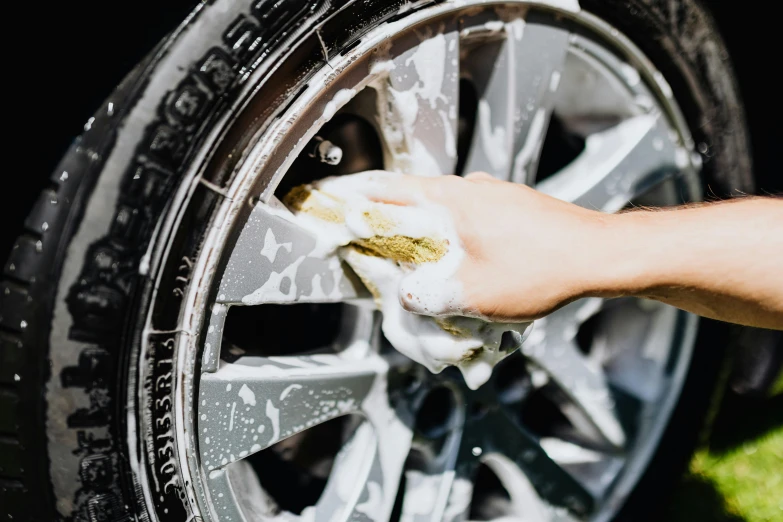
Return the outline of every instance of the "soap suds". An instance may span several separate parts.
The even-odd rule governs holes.
[[[370,227],[375,233],[379,234],[388,233],[393,230],[396,225],[396,223],[377,209],[369,209],[362,214]]]
[[[640,83],[641,79],[640,74],[637,69],[629,64],[625,63],[621,63],[620,69],[627,82],[629,86],[634,87]]]
[[[279,409],[275,407],[271,400],[267,400],[265,412],[271,423],[272,427],[272,435],[270,440],[273,444],[279,440],[280,430]]]
[[[536,112],[530,125],[528,135],[521,149],[514,159],[514,165],[513,180],[516,182],[524,182],[527,178],[527,170],[536,153],[541,145],[545,129],[545,125],[547,121],[546,112],[543,108],[539,108]]]
[[[500,20],[495,20],[493,21],[489,21],[484,24],[484,28],[492,32],[501,32],[504,28],[504,22]]]
[[[363,513],[368,516],[370,520],[382,520],[383,494],[380,484],[374,481],[369,481],[367,484],[368,498],[366,501],[356,506],[356,511]]]
[[[327,103],[324,109],[323,116],[323,121],[329,121],[341,107],[351,100],[356,95],[356,90],[352,89],[342,89],[336,93],[332,100]]]
[[[436,109],[438,99],[448,103],[448,100],[443,93],[443,82],[445,77],[446,39],[443,34],[438,34],[433,37],[425,40],[420,43],[413,56],[406,60],[406,67],[412,63],[418,75],[419,82],[412,90],[420,95],[422,99],[426,100],[432,109]]]
[[[454,83],[457,74],[455,66],[457,39],[441,34],[437,34],[422,41],[409,56],[393,60],[377,60],[371,67],[371,73],[378,77],[370,86],[377,92],[377,126],[383,137],[385,162],[389,169],[398,172],[415,173],[422,176],[441,175],[448,166],[440,162],[456,159],[456,140],[455,136],[456,104]],[[426,134],[442,134],[445,158],[435,157],[427,146],[428,141],[437,137]],[[412,86],[406,85],[409,75],[417,80]],[[388,52],[381,52],[378,58],[385,58]]]
[[[326,299],[327,296],[323,290],[321,283],[321,274],[314,274],[311,282],[312,290],[310,294],[303,297],[311,301],[315,301],[321,299]]]
[[[298,384],[291,384],[283,390],[283,391],[280,395],[279,400],[281,401],[285,400],[290,393],[294,390],[298,389],[302,389],[302,385]]]
[[[246,385],[248,384],[243,384],[238,393],[239,397],[243,400],[244,405],[256,406],[256,400],[254,392]]]
[[[267,230],[265,238],[264,245],[260,253],[271,262],[275,260],[279,249],[282,248],[289,253],[292,251],[292,243],[289,242],[285,243],[278,243],[271,228]]]
[[[383,312],[383,332],[392,345],[404,354],[436,373],[448,366],[457,366],[462,372],[469,387],[476,389],[489,379],[493,366],[514,350],[500,345],[504,332],[512,332],[514,349],[520,345],[529,324],[491,323],[464,305],[461,286],[456,275],[465,253],[448,210],[415,194],[416,205],[405,206],[380,203],[387,182],[398,174],[381,171],[373,171],[353,175],[325,179],[310,185],[295,188],[283,199],[292,211],[298,224],[314,233],[319,242],[318,251],[325,256],[338,255],[349,264],[375,297],[376,306]]]
[[[481,142],[484,154],[495,172],[502,172],[506,167],[506,159],[508,154],[505,128],[501,125],[493,127],[491,123],[491,109],[489,103],[486,99],[480,100],[478,109],[479,115],[479,128],[482,138]]]
[[[297,288],[295,282],[297,273],[299,266],[304,260],[306,256],[300,256],[297,260],[280,272],[273,272],[265,284],[250,294],[242,298],[242,302],[247,305],[253,305],[265,303],[275,303],[280,304],[294,301],[296,297],[296,292]],[[287,280],[289,283],[287,292],[283,291],[283,284]]]
[[[525,23],[523,19],[519,18],[514,20],[508,24],[514,37],[518,41],[523,38],[524,32]]]

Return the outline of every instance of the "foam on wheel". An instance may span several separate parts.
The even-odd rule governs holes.
[[[290,120],[280,116],[309,96],[309,82],[330,61],[336,63],[366,43],[373,29],[402,27],[428,10],[459,8],[398,0],[356,4],[347,2],[222,1],[202,5],[127,77],[92,119],[51,177],[5,264],[0,286],[0,505],[10,520],[218,520],[197,443],[189,444],[201,390],[198,377],[232,361],[223,338],[260,356],[290,355],[276,323],[311,321],[306,312],[238,312],[237,328],[211,280],[230,264],[222,251],[211,254],[214,245],[231,244],[287,156],[273,156],[267,170],[251,172],[250,152],[274,126],[282,138],[307,118],[305,111]],[[574,26],[588,19],[622,42],[625,34],[661,75],[650,79],[650,90],[669,90],[698,151],[705,150],[698,182],[721,194],[752,190],[745,122],[723,46],[707,12],[696,2],[580,1],[581,12],[543,6],[528,18],[530,35],[535,23],[563,26],[587,46],[600,41]],[[650,499],[671,483],[689,457],[718,375],[726,338],[718,324],[701,321],[688,371],[662,434],[634,480],[616,496],[619,509],[606,514],[635,521],[650,513]],[[528,399],[514,414],[532,416],[536,438],[559,438],[589,444],[572,436],[585,412],[561,415],[571,397],[566,383],[542,383],[530,353],[518,372],[499,372],[496,384],[503,404],[510,409],[516,400]],[[324,454],[286,462],[284,450],[268,453],[296,484],[310,484],[308,506],[285,499],[278,507],[294,512],[308,507],[330,487],[323,483],[332,470],[348,469],[342,459],[372,454],[374,437],[384,435],[361,426],[343,426],[322,437],[336,441]],[[353,116],[344,111],[321,130],[345,151],[347,172],[390,165],[388,145],[359,108]],[[552,183],[569,153],[579,155],[584,136],[599,129],[577,117],[579,106],[560,107],[548,128],[559,131],[543,144],[539,174],[533,161],[517,171],[529,182]],[[318,305],[319,331],[301,331],[294,337],[304,350],[332,357],[341,350],[321,350],[336,339],[369,339],[379,344],[370,313],[359,310],[345,329],[345,304]],[[458,98],[473,109],[453,114],[458,170],[495,164],[475,151],[481,135],[470,128],[481,119],[480,68],[470,69],[461,82],[476,90]],[[408,491],[427,484],[427,456],[454,440],[451,432],[441,433],[451,418],[426,427],[418,444],[417,470],[390,482]],[[597,352],[594,337],[618,331],[617,322],[636,319],[610,311],[602,312],[574,338],[586,356]],[[513,498],[513,491],[543,492],[540,485],[507,473],[506,461],[490,462],[487,494],[505,498],[493,481],[494,474]],[[418,404],[428,385],[403,365],[393,400]],[[458,387],[451,406],[496,420],[496,401],[462,399]],[[305,159],[291,166],[279,187],[341,170],[315,172]],[[498,38],[490,17],[485,31],[461,36],[472,53]],[[261,476],[269,463],[230,473],[243,478]],[[228,318],[221,333],[194,316]],[[331,69],[325,87],[350,73],[351,66]],[[273,488],[265,476],[258,489],[235,490],[240,496]],[[588,508],[576,499],[565,506],[573,516]],[[454,480],[467,500],[472,497],[467,481]],[[210,240],[225,223],[225,244]],[[467,448],[477,459],[486,447],[476,443]],[[397,501],[397,513],[404,511],[404,498]],[[217,350],[205,358],[208,342]]]

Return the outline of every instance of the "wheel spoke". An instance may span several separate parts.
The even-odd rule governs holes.
[[[291,215],[285,208],[259,203],[254,208],[238,239],[221,281],[218,299],[218,303],[253,305],[265,303],[334,302],[369,295],[354,273],[336,257],[322,257],[318,251],[317,238],[288,219]]]
[[[377,378],[363,403],[362,410],[367,420],[359,428],[351,441],[338,454],[330,479],[316,507],[316,520],[332,521],[339,511],[343,513],[342,520],[368,520],[379,521],[388,519],[394,504],[401,474],[411,446],[412,432],[389,403],[385,380]]]
[[[378,376],[386,371],[386,363],[377,356],[350,362],[336,355],[269,357],[245,357],[232,364],[224,363],[216,372],[202,374],[198,412],[200,449],[206,470],[216,470],[304,430],[342,415],[359,412],[363,403],[368,397]]]
[[[626,459],[619,456],[613,456],[586,448],[559,438],[541,438],[540,443],[549,456],[589,489],[597,497],[601,497],[607,490],[621,470]]]
[[[315,521],[340,520],[382,520],[384,516],[384,508],[390,495],[392,503],[396,490],[389,491],[385,490],[384,476],[377,450],[377,439],[370,424],[364,421],[337,455],[331,475],[322,495],[315,507]]]
[[[568,48],[569,35],[567,31],[537,20],[536,16],[531,14],[519,29],[513,27],[509,38],[513,41],[511,59],[513,66],[514,90],[516,98],[513,133],[513,160],[511,176],[512,181],[531,184],[535,176],[544,139],[549,122]]]
[[[539,23],[532,14],[529,20],[516,19],[504,25],[499,38],[487,35],[486,25],[463,31],[468,47],[472,39],[476,41],[468,53],[466,72],[478,92],[478,107],[473,142],[464,172],[485,171],[500,179],[512,179],[517,182],[529,182],[535,172],[568,47],[568,31]]]
[[[549,519],[549,511],[530,481],[515,462],[500,453],[490,453],[483,458],[484,463],[493,471],[509,494],[511,502],[511,508],[514,518],[518,517],[524,521],[541,521]]]
[[[672,141],[666,124],[659,115],[650,114],[630,118],[607,130],[587,137],[584,152],[569,165],[537,186],[540,191],[566,201],[572,202],[584,207],[610,212],[618,211],[634,198],[662,182],[689,165],[688,153]]]
[[[658,302],[628,299],[603,315],[594,335],[600,346],[613,347],[613,352],[599,354],[603,362],[609,383],[643,402],[652,403],[658,400],[666,388],[668,377],[666,367],[671,355],[671,333],[676,330],[680,312],[674,308]]]
[[[540,331],[532,333],[522,348],[524,354],[551,377],[567,396],[569,403],[564,405],[564,413],[580,428],[598,436],[617,449],[624,445],[626,437],[618,418],[606,379],[601,370],[581,352],[576,342],[576,336],[579,326],[602,305],[602,299],[589,299],[575,302],[559,310],[538,322],[537,326]]]
[[[150,330],[150,335],[173,331],[204,352],[181,360],[196,365],[186,369],[177,402],[188,422],[176,427],[195,438],[190,465],[197,499],[208,519],[309,521],[388,520],[399,507],[402,522],[462,522],[470,516],[474,477],[478,477],[475,510],[489,512],[498,484],[483,482],[485,465],[499,477],[511,500],[491,508],[510,510],[502,520],[580,520],[611,515],[613,488],[635,485],[649,447],[654,448],[679,394],[689,348],[670,345],[690,343],[680,312],[612,311],[601,299],[577,301],[540,321],[510,365],[499,366],[488,386],[468,391],[454,368],[432,377],[396,351],[391,357],[377,330],[378,312],[353,301],[372,297],[351,268],[326,250],[272,194],[282,176],[292,183],[373,168],[430,176],[482,170],[500,179],[533,185],[540,178],[539,190],[582,206],[612,212],[630,204],[671,204],[698,193],[697,156],[669,88],[639,52],[607,24],[575,11],[577,4],[508,6],[471,0],[464,8],[460,3],[417,4],[344,46],[328,23],[315,36],[326,63],[301,82],[279,114],[264,114],[264,98],[249,111],[270,121],[269,131],[256,135],[234,186],[206,188],[224,197],[225,228],[215,228],[215,251],[194,265],[192,290],[219,279],[206,295],[187,294],[189,307],[202,315],[171,330]],[[349,302],[347,306],[293,307],[342,315],[338,337],[305,344],[295,356],[297,342],[284,344],[286,356],[276,357],[281,343],[253,348],[259,315],[232,306]],[[272,485],[291,465],[311,468],[313,489],[325,486],[317,501],[307,493],[293,502]],[[321,137],[340,145],[345,159],[319,158]],[[543,170],[538,167],[552,117],[564,135],[547,143]],[[243,196],[266,182],[260,201],[251,210]],[[476,108],[475,129],[457,129],[460,112],[470,118]],[[272,324],[280,307],[266,306],[255,310]],[[580,149],[584,138],[587,147],[569,166],[548,175]],[[460,110],[460,85],[472,86],[461,94],[478,102]],[[360,325],[344,311],[361,309],[366,328]],[[218,251],[227,230],[232,243],[229,252]],[[370,139],[357,144],[352,137],[357,128]],[[313,440],[324,452],[305,456]],[[328,345],[329,354],[314,354],[317,345]],[[450,402],[440,401],[441,388],[448,388]],[[348,440],[335,456],[332,444]],[[291,320],[296,328],[309,328],[305,321]],[[376,132],[354,125],[363,119]],[[584,345],[587,332],[592,335],[589,352]],[[232,220],[250,216],[244,227]]]
[[[405,493],[402,508],[401,520],[407,522],[433,522],[444,521],[457,522],[467,519],[472,493],[472,483],[469,478],[477,463],[475,457],[471,455],[468,446],[472,442],[463,438],[462,420],[458,420],[446,437],[440,440],[442,445],[436,455],[432,455],[424,466],[420,462],[415,469],[410,469],[406,472]],[[462,413],[457,418],[462,419]]]
[[[412,33],[403,45],[409,45],[406,50],[392,48],[392,53],[397,55],[391,62],[391,69],[387,79],[378,87],[377,122],[384,145],[386,157],[386,167],[391,170],[425,176],[454,173],[456,162],[456,135],[459,76],[459,38],[455,27],[421,41]],[[417,39],[416,45],[410,46],[410,39]]]
[[[480,171],[486,172],[499,179],[507,180],[510,174],[512,159],[512,147],[514,140],[514,124],[516,101],[516,82],[514,61],[519,39],[506,36],[509,30],[525,23],[521,20],[515,20],[512,25],[506,25],[501,33],[502,38],[489,42],[483,41],[485,31],[481,31],[477,37],[481,39],[475,48],[470,49],[464,67],[478,94],[478,103],[474,133],[469,155],[464,169],[466,173]],[[464,42],[469,42],[473,33],[466,29]]]
[[[482,428],[490,437],[487,446],[488,453],[503,455],[519,467],[536,490],[539,496],[552,505],[566,507],[581,516],[592,511],[595,499],[588,489],[574,478],[545,452],[536,438],[509,418],[507,413],[499,408],[491,411],[481,421]]]

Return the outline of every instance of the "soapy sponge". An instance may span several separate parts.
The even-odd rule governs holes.
[[[460,310],[461,286],[455,275],[465,254],[448,210],[421,197],[411,207],[381,203],[384,183],[397,174],[380,170],[351,175],[324,179],[313,184],[296,187],[285,196],[283,203],[293,212],[298,223],[315,234],[318,241],[316,253],[323,256],[338,255],[348,263],[374,296],[376,305],[383,313],[382,331],[396,349],[436,373],[453,364],[461,370],[469,387],[475,390],[489,379],[493,366],[518,347],[529,324],[493,323],[482,318],[439,314],[438,310]],[[418,310],[433,310],[434,317],[407,312],[401,305],[401,300],[418,300]],[[400,295],[400,287],[405,287],[405,295]]]

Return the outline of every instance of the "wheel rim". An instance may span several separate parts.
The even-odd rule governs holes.
[[[530,184],[557,197],[610,212],[634,202],[666,204],[699,199],[698,166],[689,135],[665,81],[622,35],[586,13],[515,3],[477,8],[469,3],[425,9],[369,33],[358,45],[315,74],[284,115],[251,149],[224,206],[223,216],[237,216],[231,207],[253,195],[259,202],[244,225],[225,219],[209,241],[218,247],[198,262],[194,274],[225,265],[216,281],[216,301],[205,307],[193,290],[186,296],[195,322],[206,326],[202,342],[180,338],[182,353],[198,352],[200,372],[182,372],[184,397],[194,397],[194,409],[182,406],[181,453],[204,518],[219,520],[295,518],[267,493],[246,461],[273,446],[336,418],[351,417],[339,429],[343,441],[317,501],[299,516],[319,520],[356,518],[388,519],[393,511],[406,519],[512,518],[518,520],[609,519],[636,482],[661,436],[687,370],[696,324],[695,317],[664,306],[630,300],[607,303],[599,299],[580,300],[540,321],[520,351],[500,366],[489,383],[473,393],[453,371],[433,377],[386,346],[360,286],[337,260],[309,257],[316,240],[281,217],[275,191],[322,125],[351,112],[376,122],[386,168],[409,172],[486,170],[497,177]],[[225,343],[228,315],[240,306],[343,302],[342,325],[328,350],[292,355],[272,351],[241,356]],[[584,149],[566,166],[547,173],[544,135],[553,112],[569,135],[584,139]],[[488,515],[475,508],[485,500],[471,491],[479,464],[493,471],[509,498],[488,504]],[[476,87],[475,131],[466,138],[458,129],[460,75]],[[418,105],[417,117],[406,120],[405,102]],[[242,233],[228,244],[228,230],[239,225]],[[530,49],[545,50],[530,60]]]

